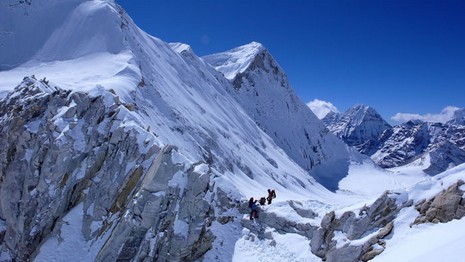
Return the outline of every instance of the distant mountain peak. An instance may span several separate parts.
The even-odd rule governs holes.
[[[361,104],[357,104],[342,114],[332,113],[334,114],[328,114],[323,120],[327,127],[335,134],[343,139],[348,145],[356,147],[359,152],[369,155],[374,153],[386,134],[385,131],[393,128],[377,113],[377,112],[374,108]]]

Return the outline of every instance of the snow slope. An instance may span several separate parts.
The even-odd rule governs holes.
[[[264,46],[256,42],[247,44],[224,52],[201,57],[208,63],[230,80],[233,87],[229,91],[264,132],[268,134],[275,142],[282,149],[300,166],[311,173],[318,181],[330,190],[336,190],[338,181],[347,175],[349,160],[360,161],[363,157],[346,147],[342,141],[329,132],[324,125],[298,97],[292,88],[283,70]]]
[[[418,211],[413,208],[409,208],[400,213],[395,222],[395,231],[392,238],[387,241],[388,249],[372,261],[460,261],[462,256],[461,252],[465,247],[465,231],[461,230],[465,225],[465,218],[445,223],[434,224],[430,223],[410,226],[418,215]],[[416,202],[430,198],[437,194],[459,180],[465,181],[465,163],[436,176],[425,180],[417,184],[409,190],[409,198]]]
[[[33,75],[38,79],[46,79],[52,86],[108,97],[110,92],[131,109],[122,124],[128,129],[135,127],[150,131],[152,138],[140,137],[140,142],[149,141],[160,148],[173,144],[181,156],[179,161],[187,166],[200,162],[208,162],[212,175],[212,184],[226,192],[233,199],[240,200],[261,194],[269,188],[275,188],[283,201],[289,199],[313,199],[331,204],[340,201],[354,201],[343,196],[339,197],[326,189],[290,158],[267,134],[262,131],[227,89],[231,89],[229,81],[198,57],[187,46],[173,46],[146,34],[138,28],[121,8],[111,1],[55,1],[41,2],[33,1],[31,5],[9,6],[2,10],[2,17],[15,25],[25,17],[27,22],[17,29],[14,25],[9,29],[13,35],[24,35],[35,40],[29,45],[19,45],[19,49],[11,48],[19,38],[9,38],[12,44],[0,46],[0,54],[2,67],[0,89],[11,92],[24,76]],[[76,254],[83,253],[93,256],[89,251],[89,243],[72,244],[73,239],[78,239],[79,213],[76,209],[69,219],[64,215],[63,221],[67,221],[73,226],[63,230],[72,234],[60,236],[76,248]],[[56,239],[50,238],[42,245],[38,258],[50,259],[69,251],[69,245],[57,245]],[[46,10],[59,14],[52,19],[47,29],[34,38],[34,27],[47,17]],[[182,180],[173,179],[172,184],[182,186]],[[235,246],[222,247],[232,252]]]
[[[267,211],[297,221],[306,219],[294,212],[290,217],[289,200],[301,201],[303,207],[317,211],[318,217],[310,223],[318,223],[324,213],[336,209],[348,208],[372,201],[381,191],[394,188],[404,189],[423,178],[421,174],[416,176],[400,173],[393,176],[366,162],[349,163],[349,153],[334,138],[327,138],[329,148],[314,149],[328,157],[341,154],[336,149],[344,150],[342,158],[346,161],[346,178],[338,177],[340,191],[334,194],[321,185],[278,144],[276,138],[265,132],[250,114],[250,108],[256,106],[264,111],[269,105],[276,112],[297,104],[282,105],[278,100],[266,100],[267,104],[252,104],[250,100],[240,101],[229,92],[235,88],[229,80],[247,71],[259,53],[265,51],[260,44],[253,43],[229,53],[230,64],[219,56],[208,62],[221,68],[221,73],[196,56],[191,48],[183,44],[168,44],[143,32],[133,22],[121,8],[112,1],[57,0],[35,1],[31,4],[13,5],[16,1],[9,0],[0,7],[1,37],[7,41],[0,48],[0,90],[11,91],[25,76],[34,75],[39,79],[47,79],[51,84],[74,92],[81,91],[96,95],[108,96],[109,91],[134,110],[127,110],[126,127],[135,126],[152,134],[149,140],[141,136],[140,141],[149,141],[161,148],[173,144],[177,149],[177,164],[189,166],[200,162],[199,169],[211,168],[212,185],[223,190],[230,197],[238,201],[263,195],[269,187],[276,189],[279,197]],[[236,220],[224,227],[215,221],[212,226],[220,235],[208,257],[212,260],[217,256],[224,261],[244,261],[250,258],[290,261],[312,260],[316,257],[307,249],[309,240],[294,234],[280,234],[271,230],[275,243],[269,243],[256,239],[252,240],[249,233],[241,230],[240,222]],[[107,235],[94,242],[83,239],[80,231],[83,215],[79,205],[64,214],[61,238],[51,237],[44,241],[38,253],[37,261],[52,261],[57,260],[78,261],[85,257],[92,261]],[[463,166],[433,181],[430,187],[420,187],[410,194],[425,196],[443,187],[438,184],[464,175]],[[304,114],[292,120],[321,125],[313,114]],[[181,187],[184,181],[178,174],[169,183]],[[330,162],[319,177],[329,179],[323,175],[332,171]],[[182,232],[185,225],[178,223],[175,231]],[[276,127],[263,118],[261,123]],[[295,143],[300,134],[288,140]],[[319,128],[310,132],[321,132],[325,129]],[[0,229],[6,227],[0,218]],[[234,212],[234,218],[242,216]],[[273,98],[278,99],[279,95],[273,94]]]

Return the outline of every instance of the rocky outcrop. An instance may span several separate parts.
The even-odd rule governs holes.
[[[146,131],[139,129],[125,130],[124,120],[127,110],[117,97],[108,92],[107,96],[92,97],[84,93],[66,91],[49,85],[46,80],[38,81],[32,77],[24,79],[23,83],[4,99],[0,104],[0,146],[4,149],[0,154],[0,218],[4,220],[7,228],[1,246],[2,252],[9,252],[14,260],[28,260],[57,224],[60,218],[79,203],[83,202],[87,221],[83,229],[86,239],[92,238],[95,233],[90,230],[90,222],[109,214],[116,206],[123,207],[127,200],[117,197],[124,192],[129,193],[137,180],[144,172],[144,166],[161,150],[151,144],[149,139],[142,144],[138,142],[137,135]]]
[[[290,220],[285,217],[280,216],[272,212],[265,212],[259,207],[259,216],[255,219],[256,223],[247,219],[243,219],[241,222],[242,226],[250,230],[250,232],[256,235],[260,238],[265,238],[270,236],[265,234],[265,228],[267,227],[275,229],[277,232],[282,234],[287,233],[294,233],[310,238],[313,236],[313,232],[318,228],[309,223],[298,223]],[[310,218],[312,219],[317,217],[316,213],[309,209],[304,209],[300,207],[301,203],[298,201],[287,201],[287,204],[299,215],[304,218]],[[245,202],[240,209],[241,213],[246,214],[250,212]],[[257,223],[260,225],[257,228]]]
[[[396,194],[386,192],[369,207],[365,207],[361,209],[358,215],[351,211],[343,213],[340,217],[336,217],[334,211],[329,213],[324,216],[321,222],[321,226],[313,233],[311,244],[311,249],[313,253],[327,261],[367,261],[383,251],[385,246],[384,238],[391,233],[393,226],[393,221],[399,210],[406,206],[411,204],[411,202],[398,203],[398,199]],[[356,244],[352,241],[358,240]],[[360,241],[363,237],[364,241]]]
[[[465,184],[465,181],[460,180],[449,187],[431,199],[422,201],[416,204],[416,208],[420,214],[415,220],[412,224],[419,224],[428,222],[437,223],[445,223],[450,221],[454,219],[459,219],[465,216],[465,206],[464,191],[459,188]]]
[[[349,262],[358,261],[368,261],[384,251],[386,247],[386,243],[384,239],[393,232],[394,224],[394,220],[400,210],[408,206],[411,206],[413,202],[406,199],[400,193],[386,192],[371,205],[362,208],[357,214],[352,211],[348,211],[339,216],[333,211],[326,214],[321,220],[320,227],[310,223],[299,223],[291,221],[286,218],[265,210],[260,210],[258,219],[254,222],[244,218],[241,223],[247,230],[247,238],[253,238],[266,239],[273,240],[272,236],[266,228],[272,228],[277,232],[282,234],[289,233],[295,233],[306,237],[311,240],[310,246],[312,253],[320,257],[325,261],[345,261]],[[298,201],[288,201],[289,206],[293,208],[295,212],[306,218],[314,219],[318,217],[314,211],[301,209]],[[245,205],[242,210],[245,215],[247,212]]]
[[[68,222],[62,220],[68,212],[77,208],[82,209],[82,237],[91,244],[98,239],[105,239],[99,250],[96,261],[136,260],[181,261],[199,259],[210,249],[215,238],[209,227],[215,217],[212,203],[222,197],[213,192],[214,187],[210,183],[210,170],[208,164],[202,162],[194,163],[179,161],[182,157],[174,146],[160,148],[154,144],[154,134],[144,129],[131,114],[131,110],[138,110],[121,101],[113,92],[103,91],[101,95],[95,96],[80,92],[71,92],[50,86],[46,80],[39,81],[29,76],[11,93],[0,102],[0,163],[0,255],[15,261],[25,261],[33,259],[38,253],[40,246],[50,239],[65,237],[60,235],[61,227]]]
[[[205,164],[200,163],[192,167],[180,178],[186,181],[186,187],[171,184],[172,175],[184,170],[184,166],[172,162],[171,158],[172,148],[168,146],[153,162],[139,188],[134,195],[133,201],[127,207],[124,213],[120,213],[121,218],[97,257],[96,261],[118,261],[133,260],[138,261],[146,259],[158,261],[191,261],[201,258],[211,247],[215,237],[208,228],[213,220],[213,211],[209,200],[206,196],[210,191],[210,174],[196,171],[194,167]]]

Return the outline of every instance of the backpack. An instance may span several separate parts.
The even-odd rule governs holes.
[[[261,206],[262,205],[265,205],[266,199],[265,197],[261,197],[259,202]]]

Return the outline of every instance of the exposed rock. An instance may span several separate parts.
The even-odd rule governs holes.
[[[321,227],[314,231],[311,241],[311,252],[327,261],[357,261],[361,260],[365,261],[372,258],[383,251],[384,247],[378,243],[392,232],[394,226],[393,221],[399,210],[405,206],[405,203],[396,203],[397,195],[386,191],[382,196],[375,201],[371,206],[362,208],[358,217],[351,211],[343,213],[338,219],[335,215],[334,211],[327,213],[321,222]],[[345,236],[348,242],[341,247],[338,246],[334,238],[336,230]],[[360,239],[372,232],[378,232],[362,244],[355,245],[351,245],[351,241]]]
[[[200,259],[211,247],[215,237],[209,228],[214,216],[211,206],[213,196],[208,165],[201,162],[187,166],[172,161],[173,154],[178,154],[176,148],[169,145],[160,149],[153,143],[154,134],[146,131],[142,126],[134,125],[138,121],[131,118],[127,102],[123,103],[114,93],[105,91],[101,96],[91,96],[85,93],[65,91],[30,77],[0,102],[0,145],[3,149],[0,154],[0,251],[4,257],[9,257],[14,261],[25,261],[34,259],[38,252],[38,247],[52,237],[60,237],[61,226],[67,223],[61,219],[71,210],[82,206],[82,235],[89,242],[102,238],[106,240],[95,261],[138,260],[179,261]],[[132,123],[128,127],[124,122],[128,120]],[[139,138],[146,136],[145,142]],[[129,106],[132,111],[138,108]],[[183,183],[169,182],[175,180]]]
[[[318,216],[318,214],[314,212],[314,211],[310,209],[306,209],[302,207],[302,204],[298,201],[288,201],[290,206],[291,207],[295,210],[297,214],[301,216],[301,217],[308,218],[312,219]]]
[[[258,218],[255,219],[257,223],[254,223],[248,219],[241,220],[242,226],[248,229],[259,237],[265,237],[264,229],[267,227],[272,228],[277,232],[282,234],[287,233],[294,233],[310,238],[315,234],[314,231],[318,228],[315,226],[313,226],[309,223],[299,223],[295,222],[271,212],[266,212],[258,206]],[[304,208],[299,211],[307,214],[314,214],[313,210],[308,210],[304,212]],[[297,201],[288,201],[289,206],[295,207]],[[249,214],[249,208],[241,210],[243,214]],[[256,224],[261,225],[257,228]]]
[[[428,222],[439,223],[445,223],[450,221],[454,219],[459,219],[465,216],[465,199],[463,198],[464,192],[460,188],[465,182],[461,180],[458,181],[445,190],[431,199],[421,202],[416,205],[416,209],[421,213],[415,220],[412,224],[419,224]]]
[[[327,253],[326,251],[326,260],[324,261],[333,262],[331,261],[338,262],[351,262],[358,261],[359,256],[362,252],[362,247],[360,246],[353,246],[347,245],[337,249],[335,248],[330,249]]]
[[[365,253],[361,258],[362,261],[367,261],[371,260],[384,251],[384,249],[380,248],[382,249],[373,249]]]

